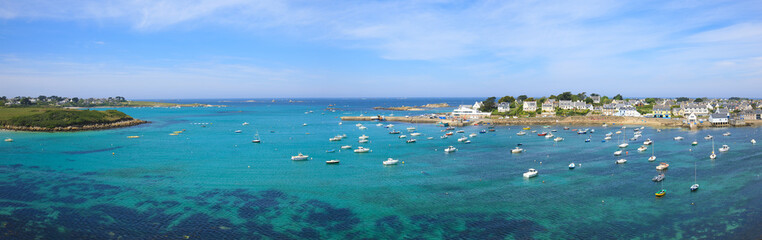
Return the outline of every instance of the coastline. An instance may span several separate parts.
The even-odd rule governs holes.
[[[110,123],[75,126],[60,127],[50,128],[38,127],[18,126],[6,125],[0,126],[0,129],[7,130],[16,131],[39,132],[72,132],[81,131],[102,130],[135,126],[151,122],[147,121],[136,119],[131,120],[121,121]]]

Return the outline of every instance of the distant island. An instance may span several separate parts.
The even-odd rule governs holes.
[[[0,129],[23,131],[41,131],[50,132],[95,130],[126,127],[147,123],[147,121],[136,119],[120,111],[114,110],[108,110],[102,111],[79,109],[80,108],[119,107],[209,107],[213,105],[196,104],[183,104],[141,101],[129,101],[120,96],[105,98],[79,98],[75,97],[41,96],[36,98],[28,97],[20,97],[8,98],[4,96],[0,98]]]
[[[385,110],[404,111],[423,111],[427,109],[434,108],[439,108],[450,107],[450,105],[446,103],[437,103],[435,104],[428,104],[420,106],[411,106],[391,107],[374,107],[374,109],[381,110]]]

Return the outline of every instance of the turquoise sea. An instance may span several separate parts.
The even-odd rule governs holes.
[[[602,142],[605,133],[621,130],[621,125],[569,127],[596,129],[594,134],[580,135],[559,126],[529,126],[537,131],[559,130],[553,134],[566,139],[559,143],[532,133],[516,136],[523,126],[496,126],[494,132],[479,133],[488,126],[464,126],[465,134],[477,133],[469,145],[457,142],[458,135],[440,140],[444,128],[431,124],[390,123],[409,138],[408,126],[423,134],[412,144],[372,122],[341,122],[339,116],[372,115],[419,115],[427,112],[376,111],[373,106],[395,106],[447,102],[451,105],[471,104],[478,99],[436,98],[407,99],[307,99],[289,104],[288,99],[224,100],[173,100],[169,102],[194,102],[228,105],[220,108],[119,108],[125,113],[152,123],[129,128],[73,133],[35,133],[0,131],[0,138],[14,138],[14,142],[0,142],[0,239],[445,239],[762,239],[762,145],[751,145],[750,139],[762,140],[760,128],[721,128],[692,131],[681,129],[642,129],[643,137],[628,146],[626,156],[615,157],[617,134],[612,141]],[[343,145],[359,146],[358,136],[369,135],[371,153],[360,154],[339,148]],[[731,150],[710,161],[711,143],[702,137],[713,134],[716,146],[729,145]],[[657,161],[647,162],[652,150],[640,153],[636,150],[646,138],[653,139]],[[671,164],[662,183],[651,182],[660,161]],[[522,173],[533,167],[540,172],[536,178],[524,179]],[[300,153],[311,156],[309,161],[293,161],[289,158]],[[694,182],[694,163],[700,190],[691,193],[689,188]],[[387,157],[401,160],[397,166],[382,166]],[[512,155],[510,150],[520,143],[526,152]],[[452,144],[459,151],[447,155],[442,150]],[[624,130],[629,139],[638,125],[630,125]],[[331,143],[328,138],[346,133],[344,140]],[[663,188],[669,193],[658,199],[653,193]],[[340,159],[339,165],[326,165],[325,160]],[[250,142],[258,132],[262,142],[257,144]],[[626,164],[614,164],[619,157],[629,160]],[[579,164],[575,170],[566,167],[572,162]],[[186,130],[175,137],[169,133]],[[368,128],[360,131],[357,123]],[[326,110],[333,103],[335,111]],[[681,135],[685,140],[672,140]]]

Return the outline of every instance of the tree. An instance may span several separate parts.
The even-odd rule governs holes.
[[[693,101],[696,103],[704,102],[703,101],[703,99],[701,98],[697,98]]]
[[[584,100],[586,104],[591,104],[595,101],[590,97],[588,97]]]
[[[526,101],[534,101],[536,100],[532,97],[528,98],[527,97]]]
[[[547,98],[545,97],[543,97],[539,99],[537,103],[538,106],[542,105],[545,101],[546,103]]]
[[[621,94],[618,94],[612,98],[615,100],[623,100],[623,96],[622,98]]]
[[[559,100],[572,100],[572,96],[574,96],[570,93],[572,92],[565,92],[563,93],[558,95],[557,98]]]
[[[31,105],[31,102],[29,97],[23,97],[22,99],[21,97],[20,103],[23,105]]]
[[[549,95],[551,96],[547,98],[549,99],[557,99],[557,96],[555,95]]]
[[[582,93],[578,93],[577,96],[579,99],[585,99],[587,98],[586,93],[587,92],[580,92]]]
[[[516,98],[520,101],[522,101],[522,102],[528,98],[527,95],[521,95]]]
[[[484,102],[483,100],[482,105],[479,109],[479,111],[484,112],[491,112],[496,109],[497,109],[495,101],[496,99],[496,97],[488,97]]]
[[[117,96],[115,97],[116,101],[122,102],[126,101],[124,97],[121,96]]]
[[[645,99],[646,103],[650,104],[654,104],[656,101],[656,99],[654,98],[647,98]]]
[[[508,102],[509,104],[514,102],[515,100],[516,99],[512,96],[506,96],[502,97],[502,98],[498,100],[498,103]]]
[[[601,96],[601,100],[600,103],[603,104],[607,104],[611,103],[611,101],[609,97],[607,96],[603,96],[602,98]]]
[[[575,95],[572,95],[571,100],[577,102],[575,101],[579,101],[580,100],[579,96]]]
[[[47,100],[47,97],[43,95],[41,95],[36,99],[40,102],[43,102]]]
[[[690,100],[686,97],[678,97],[676,101],[679,102],[683,102],[688,101]]]
[[[79,102],[79,98],[77,97],[75,97],[70,100],[73,100],[71,101],[75,103]]]
[[[600,96],[600,95],[596,93],[593,93],[589,96]]]

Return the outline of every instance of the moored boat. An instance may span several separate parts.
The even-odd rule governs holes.
[[[673,138],[675,139],[673,140],[680,141],[678,140],[683,140],[684,138],[685,137],[678,136]]]
[[[722,147],[718,149],[720,153],[721,152],[726,152],[730,150],[728,149],[730,149],[728,145],[723,145]]]
[[[637,149],[640,153],[641,152],[648,150],[646,149],[648,148],[644,145],[640,147]]]
[[[662,197],[666,195],[666,190],[664,189],[661,190],[655,193],[655,196],[658,197]]]
[[[526,178],[531,178],[537,176],[538,174],[537,170],[533,169],[534,168],[529,168],[527,172],[523,173],[523,177]]]
[[[359,147],[353,151],[356,153],[367,153],[371,151],[370,149],[362,147],[361,145],[360,147]]]
[[[339,160],[333,159],[335,160],[330,160],[326,161],[326,164],[339,164],[340,162]]]
[[[517,146],[517,147],[511,150],[511,153],[520,153],[524,151],[523,149]]]
[[[457,149],[455,147],[451,146],[450,146],[444,150],[446,152],[444,153],[449,153],[457,151]]]
[[[620,160],[616,160],[616,164],[623,164],[627,162],[627,160],[625,159],[618,159]]]
[[[656,182],[660,182],[664,180],[665,176],[664,174],[659,174],[652,178],[652,181]]]
[[[399,160],[391,158],[389,158],[385,161],[383,161],[383,165],[396,165],[399,161]]]
[[[661,162],[657,167],[656,165],[656,169],[660,171],[667,169],[669,166],[669,164],[665,162]]]
[[[571,163],[568,165],[569,169],[573,169],[577,166],[573,163]]]
[[[308,155],[304,155],[301,153],[297,154],[299,155],[293,156],[292,155],[291,160],[295,161],[299,161],[306,160],[310,157]]]
[[[340,149],[350,149],[353,147],[350,145],[345,145],[340,147],[342,148]]]

